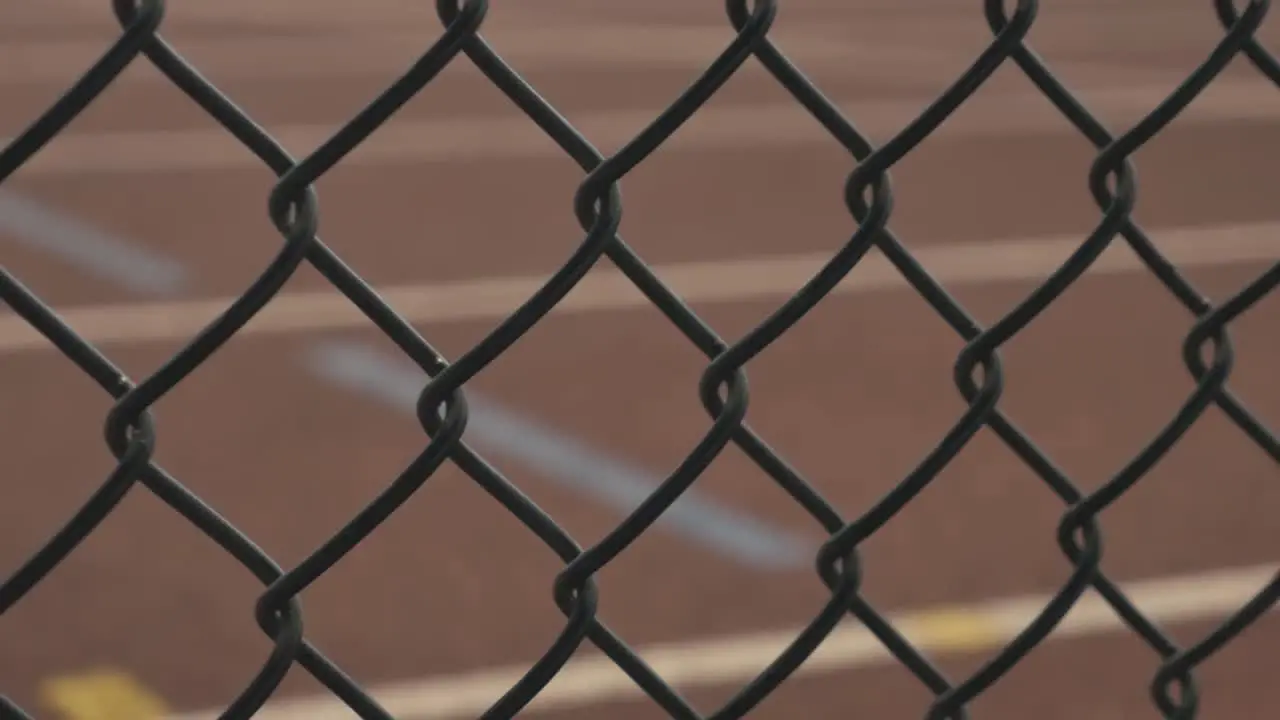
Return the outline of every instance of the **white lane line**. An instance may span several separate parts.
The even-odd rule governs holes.
[[[829,259],[829,254],[811,254],[657,265],[654,270],[673,291],[690,303],[727,303],[773,299],[793,293]],[[939,281],[952,286],[1038,280],[1053,271],[1082,240],[1079,234],[926,247],[917,251],[916,258]],[[63,309],[59,315],[86,339],[99,345],[187,339],[213,320],[232,302],[232,298],[107,304]],[[380,294],[407,320],[416,324],[491,320],[505,316],[538,289],[544,276],[517,276],[385,287]],[[1182,268],[1212,267],[1280,260],[1280,222],[1156,230],[1151,233],[1166,257]],[[242,330],[241,334],[274,334],[370,327],[368,320],[336,291],[281,293]],[[620,272],[597,267],[552,311],[558,313],[617,311],[647,307],[651,305]],[[873,251],[833,293],[852,294],[905,288],[905,282],[887,260]],[[51,345],[21,318],[11,313],[0,313],[0,354],[51,349]],[[1145,270],[1128,246],[1118,241],[1096,261],[1089,274],[1111,275]]]
[[[223,129],[65,133],[37,154],[20,171],[32,176],[93,173],[142,173],[250,169],[265,169],[262,163]],[[380,129],[342,161],[345,166],[386,166],[483,159],[563,157],[563,152],[530,121],[522,117],[478,116],[423,120],[397,120]],[[665,151],[823,146],[835,144],[815,122],[791,100],[768,103],[707,106],[663,146]],[[961,108],[931,137],[988,137],[1020,132],[1074,133],[1068,122],[1037,92],[986,93]],[[1223,79],[1213,85],[1175,121],[1175,125],[1200,125],[1245,120],[1280,120],[1280,95],[1265,81]],[[1171,87],[1166,83],[1106,87],[1080,93],[1087,105],[1113,127],[1129,127],[1165,98]],[[923,110],[930,97],[910,100],[874,100],[846,99],[837,101],[862,131],[879,141],[899,130]],[[571,113],[570,120],[599,147],[609,153],[626,142],[655,117],[652,109]],[[271,129],[276,138],[296,156],[303,156],[330,136],[334,128],[327,125],[289,125]]]
[[[965,606],[940,607],[894,614],[889,619],[921,650],[929,654],[987,652],[1008,643],[1049,601],[1047,594],[996,599]],[[739,685],[754,676],[796,636],[798,628],[641,647],[637,652],[669,683],[682,691],[701,686]],[[1221,619],[1243,605],[1273,577],[1277,567],[1266,565],[1123,583],[1123,589],[1148,618],[1161,625]],[[452,720],[477,717],[523,675],[528,663],[372,687],[371,692],[389,713],[403,720]],[[643,698],[641,691],[609,660],[592,651],[582,651],[529,706],[529,711],[562,710]],[[827,674],[893,662],[893,658],[868,631],[851,621],[840,626],[795,674],[799,676]],[[1127,632],[1126,627],[1105,602],[1092,591],[1081,599],[1049,639],[1057,639]],[[273,701],[254,717],[258,720],[345,720],[356,717],[331,695]],[[215,720],[217,709],[169,716],[166,720]]]
[[[134,292],[161,295],[177,293],[186,282],[186,271],[180,264],[138,245],[103,231],[25,197],[6,192],[0,194],[0,231],[22,245],[57,258],[86,273],[105,279]]]
[[[463,437],[486,453],[514,460],[545,480],[620,515],[627,515],[656,490],[665,478],[470,391],[467,395],[470,417]],[[818,544],[702,495],[697,489],[690,489],[663,515],[657,525],[698,547],[754,571],[797,571],[810,567]],[[421,369],[402,358],[389,355],[367,345],[350,342],[319,342],[308,354],[308,368],[324,380],[412,415],[415,411],[417,396],[428,380]]]

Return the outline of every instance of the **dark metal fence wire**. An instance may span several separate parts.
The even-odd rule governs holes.
[[[0,298],[117,400],[105,422],[105,440],[118,461],[116,468],[68,523],[0,587],[0,614],[9,609],[90,534],[136,482],[146,487],[250,570],[266,586],[255,607],[256,621],[275,647],[253,680],[226,708],[223,718],[248,718],[265,703],[296,662],[363,718],[390,718],[383,708],[304,638],[297,595],[372,532],[448,460],[463,470],[566,563],[554,582],[554,599],[567,620],[557,640],[482,717],[512,718],[540,692],[585,640],[600,648],[671,718],[742,718],[799,667],[848,613],[862,623],[936,696],[927,719],[965,718],[967,703],[992,685],[1050,633],[1087,589],[1093,587],[1162,660],[1149,694],[1164,718],[1197,718],[1196,668],[1264,613],[1280,596],[1280,575],[1213,631],[1188,647],[1179,647],[1142,614],[1098,567],[1103,553],[1097,518],[1167,452],[1206,409],[1215,405],[1273,459],[1280,461],[1278,440],[1225,386],[1234,359],[1227,326],[1280,283],[1279,263],[1216,307],[1187,282],[1130,217],[1137,187],[1129,156],[1163,129],[1239,54],[1279,87],[1280,65],[1253,37],[1269,8],[1269,0],[1212,2],[1225,34],[1210,54],[1171,94],[1136,125],[1114,136],[1064,87],[1024,41],[1037,16],[1038,0],[986,0],[982,7],[994,38],[967,70],[918,117],[881,147],[874,147],[768,38],[779,0],[726,0],[726,13],[737,37],[682,95],[616,154],[605,158],[479,36],[488,0],[436,1],[444,33],[401,78],[306,158],[294,159],[159,35],[164,0],[112,0],[123,33],[104,55],[40,118],[0,152],[0,183],[8,178],[99,96],[128,65],[143,56],[278,175],[268,210],[284,241],[276,257],[226,311],[153,374],[135,384],[10,273],[0,267]],[[430,442],[376,499],[297,567],[286,571],[151,459],[157,438],[149,408],[203,363],[263,308],[304,261],[315,267],[430,376],[417,401],[418,418]],[[460,55],[473,64],[586,172],[573,200],[584,240],[545,285],[456,362],[449,363],[316,236],[317,202],[312,186]],[[711,427],[667,480],[598,544],[584,549],[462,440],[468,414],[464,385],[548,313],[604,255],[709,359],[699,390]],[[621,206],[618,182],[659,147],[753,56],[853,157],[844,195],[856,229],[818,274],[763,322],[735,343],[727,344],[659,280],[618,234]],[[721,708],[706,716],[695,710],[597,617],[596,574],[656,521],[731,441],[744,451],[828,532],[815,566],[831,597],[783,653]],[[824,298],[873,246],[883,252],[909,283],[967,343],[955,362],[954,381],[969,407],[930,453],[880,501],[853,519],[843,517],[744,422],[748,398],[744,367]],[[945,121],[1001,64],[1012,61],[1098,151],[1087,179],[1102,219],[1066,262],[995,324],[983,329],[920,265],[887,227],[893,204],[889,170]],[[1056,538],[1073,571],[1038,617],[978,671],[958,682],[946,677],[861,596],[858,547],[917,495],[984,425],[992,430],[1064,503]],[[1195,319],[1183,345],[1183,360],[1197,385],[1173,418],[1132,460],[1095,491],[1085,495],[998,407],[1003,382],[998,349],[1065,291],[1118,236]],[[17,706],[0,696],[0,716],[27,718]]]

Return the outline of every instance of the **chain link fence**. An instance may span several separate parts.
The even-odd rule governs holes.
[[[726,0],[725,13],[737,36],[682,94],[619,151],[606,158],[481,38],[488,0],[437,0],[436,11],[444,29],[437,40],[396,82],[306,157],[295,159],[161,37],[164,0],[114,0],[120,37],[58,101],[0,152],[0,182],[12,176],[135,62],[149,62],[279,176],[269,200],[269,214],[283,241],[277,255],[235,302],[148,377],[132,381],[9,271],[0,267],[0,298],[116,400],[105,422],[105,441],[119,463],[78,512],[0,587],[0,614],[14,606],[97,527],[135,484],[141,484],[230,554],[264,585],[254,616],[274,648],[252,681],[225,709],[225,718],[248,718],[267,702],[292,666],[297,663],[362,718],[390,718],[380,704],[312,645],[303,632],[298,595],[374,531],[445,463],[455,464],[564,560],[553,593],[565,620],[558,638],[484,714],[485,718],[513,718],[532,701],[585,642],[602,650],[670,718],[742,718],[809,659],[842,619],[852,615],[936,696],[927,718],[964,718],[967,704],[994,684],[1050,633],[1088,589],[1094,588],[1161,661],[1149,689],[1163,718],[1198,718],[1195,668],[1250,626],[1280,597],[1280,577],[1191,646],[1175,645],[1100,569],[1103,546],[1098,517],[1138,482],[1208,408],[1216,406],[1273,460],[1280,460],[1276,436],[1225,386],[1233,364],[1229,325],[1280,283],[1278,263],[1220,304],[1212,304],[1166,259],[1132,218],[1137,183],[1129,156],[1160,132],[1239,55],[1280,86],[1280,64],[1253,39],[1269,8],[1269,0],[1211,2],[1222,29],[1221,40],[1185,80],[1135,125],[1113,135],[1056,77],[1025,40],[1037,19],[1038,0],[981,2],[992,41],[932,104],[883,144],[875,147],[772,42],[769,31],[784,0]],[[157,434],[149,408],[206,361],[268,304],[303,262],[311,264],[430,377],[417,400],[417,417],[430,441],[380,495],[295,568],[283,568],[152,459]],[[451,63],[471,63],[583,169],[574,204],[583,240],[544,285],[462,356],[450,363],[318,238],[315,184]],[[710,423],[704,437],[656,491],[595,545],[584,548],[463,441],[468,419],[466,384],[551,311],[603,256],[608,258],[708,360],[699,393]],[[663,144],[747,62],[759,62],[851,156],[844,196],[855,230],[823,268],[769,317],[734,343],[725,342],[659,279],[618,234],[622,207],[618,183]],[[596,574],[647,530],[732,442],[805,509],[828,536],[814,562],[830,598],[780,656],[713,714],[700,714],[597,616]],[[842,515],[745,423],[748,387],[743,368],[826,297],[875,246],[966,344],[954,364],[954,383],[969,407],[917,466],[874,506],[854,518]],[[982,328],[888,229],[894,201],[889,171],[943,124],[1000,66],[1013,63],[1097,151],[1087,181],[1101,218],[1068,259],[994,324]],[[1073,570],[1033,622],[968,678],[947,678],[862,596],[858,547],[922,491],[981,428],[992,430],[1063,503],[1056,541]],[[1002,377],[1000,349],[1067,289],[1114,242],[1126,243],[1194,321],[1183,345],[1183,361],[1196,386],[1161,432],[1108,481],[1086,495],[1001,411]],[[0,716],[25,719],[24,710],[0,696]]]

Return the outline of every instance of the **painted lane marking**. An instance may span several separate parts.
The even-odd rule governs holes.
[[[829,259],[829,254],[811,254],[665,264],[652,268],[673,291],[690,303],[731,303],[767,300],[792,294]],[[1082,240],[1079,234],[923,247],[916,252],[917,260],[939,281],[951,287],[1040,280],[1057,267]],[[59,315],[86,339],[98,345],[185,340],[213,321],[234,299],[224,298],[106,304],[66,308]],[[513,276],[385,287],[379,292],[403,318],[414,324],[481,321],[504,317],[545,282],[543,276]],[[1151,234],[1167,258],[1184,269],[1218,267],[1280,260],[1280,221],[1153,230]],[[240,332],[240,336],[368,328],[372,325],[345,297],[334,291],[281,293]],[[653,306],[620,272],[600,268],[592,270],[552,313],[575,313],[631,310]],[[906,289],[906,283],[886,259],[871,252],[832,294],[839,295]],[[53,349],[52,345],[17,315],[0,312],[0,354]],[[1097,276],[1146,271],[1129,247],[1117,242],[1099,258],[1088,274]]]
[[[985,652],[1007,643],[1032,620],[1050,599],[1047,594],[996,599],[969,605],[891,614],[889,620],[906,634],[918,650],[931,654]],[[800,628],[640,647],[637,651],[656,672],[677,689],[739,684],[753,677],[795,637]],[[1221,618],[1242,606],[1277,574],[1275,564],[1222,570],[1124,583],[1123,590],[1149,618],[1162,626]],[[519,679],[528,663],[418,680],[394,683],[370,688],[371,694],[394,716],[403,720],[459,720],[477,717]],[[589,707],[597,704],[641,700],[645,696],[609,659],[595,652],[583,652],[563,669],[524,713]],[[859,625],[847,621],[834,632],[794,676],[810,676],[846,672],[896,661],[874,636]],[[1058,626],[1050,640],[1128,632],[1127,627],[1100,597],[1089,591]],[[331,695],[271,701],[255,718],[259,720],[348,720],[356,716]],[[170,715],[166,720],[216,720],[217,710]]]
[[[656,490],[663,478],[607,454],[468,391],[470,418],[463,437],[484,452],[513,459],[542,479],[586,497],[619,514],[625,515]],[[690,542],[752,569],[770,571],[809,568],[819,543],[786,533],[689,490],[662,517],[657,523]],[[427,377],[415,366],[362,345],[350,343],[324,343],[312,348],[307,360],[312,371],[329,382],[363,394],[411,414],[415,412],[416,399]]]
[[[66,720],[159,720],[171,712],[164,700],[131,675],[119,669],[97,669],[80,674],[57,677],[43,682],[38,692],[44,704],[56,711]]]

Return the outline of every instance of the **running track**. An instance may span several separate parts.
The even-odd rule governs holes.
[[[0,201],[0,258],[136,377],[153,369],[259,270],[279,243],[264,213],[272,177],[154,72],[138,66],[10,183]],[[580,241],[571,200],[581,173],[461,61],[320,184],[322,236],[452,358],[466,349]],[[403,405],[416,385],[383,339],[326,295],[317,273],[301,270],[274,309],[157,407],[160,461],[286,566],[296,563],[402,469],[425,440]],[[70,560],[0,622],[0,689],[40,716],[83,720],[159,714],[203,719],[242,688],[269,648],[251,620],[257,585],[159,501],[138,490]],[[405,718],[475,718],[550,641],[563,620],[550,600],[556,559],[461,474],[449,468],[304,596],[308,637]],[[671,469],[707,428],[695,387],[705,361],[658,315],[603,272],[474,383],[487,408],[477,446],[585,545],[609,530],[633,489]],[[749,65],[674,141],[625,180],[623,234],[727,338],[759,320],[852,230],[839,193],[850,162],[757,66]],[[850,517],[876,500],[933,446],[964,408],[950,380],[960,341],[875,259],[751,367],[753,425]],[[713,465],[683,519],[649,533],[600,576],[602,616],[654,663],[705,709],[728,696],[825,597],[807,562],[819,529],[732,449]],[[1011,68],[896,169],[895,230],[978,317],[988,323],[1010,307],[1098,220],[1084,181],[1092,153]],[[911,507],[865,545],[866,595],[882,609],[906,612],[904,625],[954,679],[977,667],[1069,572],[1053,541],[1062,506],[992,435],[982,433]],[[1081,485],[1092,488],[1116,471],[1171,415],[1191,388],[1178,351],[1191,322],[1170,297],[1119,252],[1006,347],[1004,408]],[[1140,486],[1105,515],[1106,566],[1179,641],[1191,642],[1265,581],[1280,542],[1274,465],[1223,418],[1211,412]],[[438,31],[428,2],[310,2],[305,19],[295,3],[210,0],[170,10],[166,35],[294,152],[304,151],[385,85]],[[1280,250],[1280,215],[1271,190],[1280,142],[1280,93],[1237,67],[1139,157],[1139,219],[1206,293],[1219,298],[1253,278]],[[559,0],[532,7],[496,2],[485,31],[495,46],[602,149],[616,148],[672,98],[730,37],[718,3],[599,3]],[[879,140],[905,124],[979,49],[987,33],[972,2],[783,0],[776,34],[783,48]],[[100,436],[106,398],[11,318],[0,316],[0,373],[8,379],[0,422],[0,567],[12,567],[53,531],[112,466]],[[1218,35],[1208,9],[1191,0],[1074,1],[1043,10],[1032,42],[1116,129],[1133,122],[1205,54]],[[1095,605],[1088,605],[974,707],[974,716],[993,720],[1157,717],[1146,696],[1156,658]],[[18,131],[88,63],[113,31],[106,0],[0,5],[0,135]],[[760,707],[757,718],[922,717],[930,694],[850,625],[813,665]],[[1264,716],[1280,625],[1265,619],[1202,671],[1203,716],[1243,720]],[[1280,419],[1274,298],[1237,322],[1233,388],[1267,421]],[[592,668],[588,652],[549,692],[544,718],[654,718],[654,706]],[[299,670],[265,718],[345,718]]]

